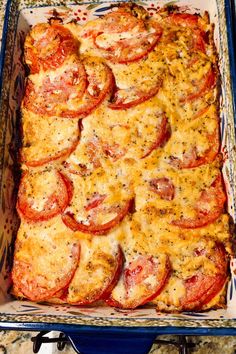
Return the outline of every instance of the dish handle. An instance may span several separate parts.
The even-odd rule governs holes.
[[[156,338],[156,334],[150,333],[130,333],[129,329],[122,331],[109,333],[104,329],[95,330],[88,333],[73,332],[65,333],[72,345],[76,353],[85,354],[133,354],[131,353],[140,354],[147,354],[150,350],[154,341]]]

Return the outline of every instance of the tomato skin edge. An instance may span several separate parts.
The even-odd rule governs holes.
[[[106,223],[102,225],[86,225],[82,223],[76,221],[72,213],[67,212],[63,214],[62,215],[62,220],[66,226],[73,230],[74,231],[79,231],[90,234],[95,235],[105,235],[120,222],[121,222],[126,215],[129,211],[133,204],[133,199],[129,199],[126,203],[124,207],[118,215],[113,219]]]
[[[25,208],[22,204],[21,197],[21,191],[20,189],[24,182],[24,178],[26,178],[28,173],[24,173],[21,179],[20,186],[19,186],[17,202],[16,207],[18,213],[20,217],[28,221],[29,222],[39,222],[48,220],[60,214],[65,210],[69,203],[72,198],[73,192],[73,188],[72,184],[65,175],[61,173],[62,172],[56,170],[56,173],[59,178],[62,182],[66,190],[66,194],[68,194],[63,198],[65,199],[62,207],[58,205],[57,209],[54,210],[54,212],[48,213],[51,215],[45,214],[47,215],[43,215],[43,211],[42,213],[38,212],[35,216],[29,216],[25,210]]]
[[[161,82],[157,84],[155,88],[151,89],[148,93],[137,99],[133,101],[126,103],[110,103],[109,102],[108,107],[114,110],[123,110],[128,109],[144,102],[148,100],[154,96],[158,93],[162,85],[162,81],[163,83],[162,79]]]
[[[146,51],[141,54],[137,55],[131,59],[117,59],[113,56],[109,55],[110,54],[105,55],[105,58],[110,61],[114,63],[122,64],[126,64],[138,61],[143,58],[147,56],[148,54],[149,53],[154,49],[157,44],[157,43],[162,35],[162,33],[156,35],[156,38],[154,42]],[[96,42],[96,37],[94,41],[96,46],[100,49],[97,45]]]
[[[140,306],[145,305],[146,303],[151,301],[159,295],[161,295],[160,294],[166,285],[170,277],[172,268],[170,262],[169,257],[167,257],[166,262],[166,271],[164,276],[161,282],[161,284],[158,288],[157,291],[144,299],[139,303],[138,304],[136,303],[132,306],[126,306],[118,301],[112,298],[112,296],[110,296],[107,300],[106,298],[106,303],[110,306],[122,309],[131,309],[129,310],[135,309]]]
[[[146,153],[140,158],[143,159],[149,156],[152,152],[153,151],[159,147],[160,147],[166,143],[169,139],[171,134],[169,130],[168,124],[168,120],[166,116],[164,115],[161,125],[160,130],[161,130],[161,134],[158,136],[156,140]]]
[[[92,98],[94,101],[94,103],[87,107],[81,109],[77,111],[65,110],[61,112],[61,117],[65,119],[83,119],[87,117],[90,114],[104,101],[106,97],[110,95],[110,92],[113,92],[115,85],[115,80],[112,72],[110,68],[106,65],[105,67],[107,71],[107,79],[105,87],[98,98],[96,99]],[[88,98],[90,96],[88,92],[86,91],[85,91],[84,95],[85,97],[87,93]]]
[[[76,148],[79,140],[75,140],[70,148],[66,149],[63,150],[54,155],[54,156],[37,160],[30,160],[28,161],[25,159],[23,154],[21,154],[21,160],[26,166],[31,167],[38,167],[48,163],[59,159],[67,156],[71,154]]]
[[[112,291],[117,284],[119,280],[123,268],[124,262],[124,255],[122,250],[120,246],[118,248],[117,263],[117,267],[109,283],[105,289],[103,289],[101,293],[95,294],[97,295],[90,300],[86,300],[77,302],[72,302],[67,300],[67,303],[74,305],[80,306],[89,305],[97,301],[104,300],[106,300],[110,295]]]
[[[184,219],[174,220],[170,223],[175,226],[187,229],[194,229],[206,226],[210,223],[212,223],[218,219],[222,213],[224,209],[224,205],[227,199],[226,197],[224,184],[223,183],[223,179],[221,174],[219,174],[213,182],[210,187],[216,187],[218,191],[217,197],[217,201],[221,205],[217,205],[217,209],[208,216],[207,214],[205,217],[205,222],[204,219],[204,214],[198,211],[198,215],[196,219]]]
[[[206,75],[204,82],[203,82],[198,91],[199,92],[188,94],[186,97],[180,98],[180,103],[192,102],[193,101],[205,95],[209,90],[214,88],[216,86],[217,82],[217,77],[215,69],[212,66]]]
[[[20,291],[26,298],[32,301],[44,301],[51,298],[52,297],[61,290],[66,288],[70,282],[74,275],[77,268],[79,262],[81,249],[79,244],[78,242],[75,246],[74,244],[74,249],[76,246],[76,253],[74,250],[74,257],[76,254],[76,260],[74,268],[70,275],[69,279],[68,280],[61,288],[55,287],[55,288],[48,291],[47,295],[41,296],[42,297],[32,296],[30,293],[30,292],[24,290],[24,287],[18,284],[18,287]],[[14,280],[14,269],[13,267],[13,271],[11,274],[11,275]]]
[[[69,29],[65,28],[63,25],[57,24],[53,24],[51,25],[47,25],[47,29],[45,29],[47,38],[47,35],[52,35],[52,31],[54,30],[59,38],[60,43],[58,47],[55,52],[50,54],[44,59],[41,58],[37,49],[37,44],[35,47],[35,41],[30,35],[29,44],[25,48],[26,63],[28,60],[32,63],[27,63],[28,68],[29,67],[31,74],[39,73],[41,68],[45,71],[52,69],[53,70],[61,66],[67,57],[71,54],[77,52],[79,45],[77,40],[72,34]]]
[[[224,244],[218,241],[216,243],[216,249],[213,256],[213,260],[219,267],[218,266],[219,272],[214,276],[215,280],[213,284],[204,292],[206,293],[201,294],[201,299],[197,300],[198,299],[194,299],[191,301],[187,302],[184,304],[182,303],[181,309],[182,311],[187,310],[185,311],[190,310],[201,311],[204,305],[206,305],[213,299],[217,296],[224,286],[227,280],[228,276],[227,272],[228,262],[228,256],[225,249]],[[220,259],[221,263],[218,262]]]

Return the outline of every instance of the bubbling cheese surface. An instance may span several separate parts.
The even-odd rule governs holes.
[[[71,23],[63,25],[79,43],[78,53],[72,53],[58,68],[29,75],[36,89],[40,90],[46,77],[55,82],[72,68],[76,60],[105,63],[113,75],[113,83],[94,109],[84,118],[39,115],[23,104],[23,168],[40,175],[42,169],[44,181],[36,178],[40,186],[32,186],[32,195],[29,204],[33,200],[38,210],[42,212],[46,197],[55,204],[59,200],[50,196],[55,188],[53,178],[55,170],[60,171],[68,193],[64,199],[67,205],[56,217],[46,221],[25,221],[23,213],[15,251],[15,262],[30,262],[32,244],[36,253],[46,236],[46,243],[63,244],[60,256],[68,254],[67,246],[74,242],[80,244],[81,255],[75,273],[66,289],[49,297],[73,304],[83,304],[87,301],[112,299],[116,305],[126,299],[129,307],[145,294],[159,310],[168,311],[194,310],[223,307],[225,302],[224,295],[227,276],[227,256],[221,245],[231,254],[229,216],[224,211],[224,192],[221,180],[221,158],[219,154],[219,117],[217,57],[214,50],[213,29],[206,14],[202,16],[171,13],[165,8],[152,17],[152,30],[143,29],[139,22],[132,28],[107,31],[106,26],[116,25],[116,17],[96,19],[82,26]],[[68,109],[77,109],[69,100],[87,105],[88,97],[100,98],[106,78],[104,72],[95,74],[87,69],[87,95],[76,100],[72,93],[67,101]],[[189,287],[190,279],[193,283],[197,278],[210,279],[215,278],[220,284],[212,297],[207,287],[204,294],[206,301],[197,306]],[[154,274],[146,276],[142,267],[132,271],[130,267],[141,259],[146,259],[155,268],[159,263],[165,281],[160,289],[156,287],[156,282],[161,280]],[[136,10],[135,21],[146,21],[147,14],[143,8],[127,7],[122,10],[122,16],[132,16]],[[44,250],[48,279],[53,282],[55,269],[51,251]],[[123,250],[119,262],[124,262],[119,275],[112,281],[118,249]],[[41,250],[39,264],[33,259],[33,266],[37,274],[45,275],[43,256]],[[141,58],[130,60],[124,49],[125,45],[139,56],[147,46],[147,51]],[[110,293],[104,298],[97,298],[104,282],[110,283]],[[156,33],[156,28],[161,28],[161,34],[153,48],[148,49],[153,39],[147,39]],[[26,296],[23,287],[18,287],[15,278],[14,290],[16,295]],[[62,221],[65,214],[73,218],[73,223]],[[150,296],[147,289],[156,288],[156,296]],[[120,217],[128,202],[133,205]],[[109,226],[118,216],[120,221]],[[222,267],[218,262],[218,254],[222,259]],[[37,39],[37,30],[32,33]],[[141,43],[140,49],[134,42]],[[77,85],[74,78],[71,85]]]

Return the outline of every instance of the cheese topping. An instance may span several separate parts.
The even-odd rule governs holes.
[[[22,158],[29,175],[27,193],[32,208],[43,213],[46,199],[57,190],[54,167],[61,172],[67,193],[60,213],[49,220],[27,223],[23,216],[16,243],[15,259],[32,265],[33,275],[47,279],[50,289],[56,286],[56,275],[69,271],[68,256],[75,241],[80,244],[81,253],[79,265],[69,285],[47,298],[55,298],[73,304],[86,304],[102,299],[114,306],[125,308],[134,308],[150,300],[162,311],[198,310],[224,306],[224,286],[227,279],[227,256],[224,250],[231,254],[229,218],[224,211],[225,196],[221,178],[221,159],[219,153],[218,71],[213,39],[213,26],[209,24],[207,15],[202,16],[173,13],[163,9],[150,19],[143,7],[124,5],[104,17],[93,20],[82,26],[71,23],[63,26],[79,44],[63,58],[61,65],[34,72],[28,77],[37,93],[44,87],[42,97],[36,96],[38,107],[46,112],[37,113],[31,95],[28,107],[25,99],[22,106],[23,138]],[[41,38],[46,27],[43,25],[33,29],[26,41],[26,57],[31,38]],[[199,278],[206,290],[201,299],[195,301],[194,287]],[[15,293],[28,297],[15,277]],[[216,288],[207,289],[207,281],[215,280]],[[52,51],[54,47],[47,46],[41,55],[47,56],[47,50]],[[76,73],[71,82],[70,72]],[[57,46],[57,40],[53,40],[53,46]],[[31,251],[39,255],[37,259]],[[77,74],[79,64],[81,69]]]

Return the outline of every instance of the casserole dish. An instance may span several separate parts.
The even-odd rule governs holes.
[[[14,211],[15,201],[15,188],[17,181],[16,149],[19,144],[19,109],[24,87],[25,69],[22,62],[22,51],[24,39],[30,25],[46,21],[51,17],[59,17],[66,21],[74,19],[82,22],[103,14],[110,9],[109,2],[97,3],[81,3],[80,5],[45,1],[36,6],[29,2],[14,2],[8,3],[5,23],[1,62],[2,73],[1,90],[1,176],[1,248],[2,256],[0,264],[1,274],[1,327],[6,329],[13,328],[19,328],[27,330],[60,330],[67,334],[83,353],[102,353],[106,352],[119,353],[129,352],[144,353],[149,349],[157,334],[235,334],[235,293],[236,281],[234,273],[236,261],[231,260],[232,276],[228,289],[228,300],[226,309],[197,314],[189,313],[164,315],[156,313],[155,309],[147,307],[132,311],[121,311],[105,307],[73,308],[69,306],[49,306],[45,304],[33,304],[29,302],[12,300],[7,291],[10,283],[9,274],[11,266],[14,237],[18,227],[18,219]],[[215,22],[215,41],[219,54],[219,62],[222,79],[221,118],[222,151],[224,162],[223,170],[228,198],[229,211],[234,221],[236,213],[235,196],[235,183],[236,179],[234,143],[235,139],[234,130],[234,105],[235,71],[233,57],[233,41],[231,29],[232,21],[229,1],[217,1],[206,3],[198,1],[178,1],[177,4],[190,12],[202,12],[206,9],[209,13],[211,22]],[[152,11],[156,10],[157,4],[150,2],[141,3]],[[96,342],[96,350],[91,340],[91,334]],[[166,5],[166,1],[159,1],[158,6]],[[125,342],[119,346],[120,341]]]

